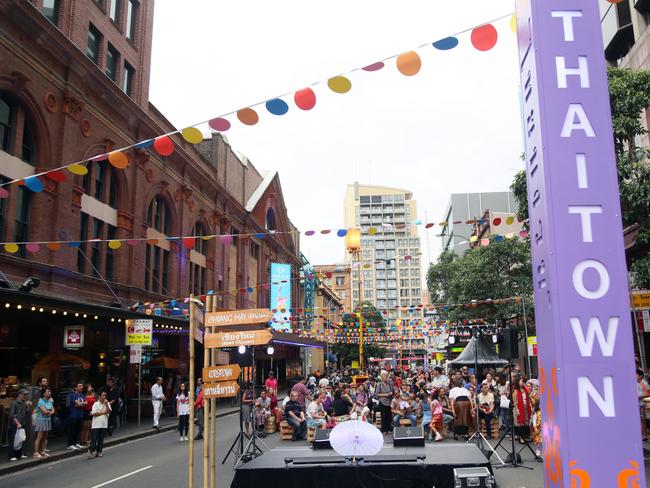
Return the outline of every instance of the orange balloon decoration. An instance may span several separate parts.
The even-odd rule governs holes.
[[[259,120],[259,117],[256,111],[250,108],[245,108],[237,111],[237,117],[243,124],[251,126],[257,124]]]
[[[113,152],[109,154],[108,159],[110,164],[114,167],[118,169],[125,169],[128,165],[128,157],[122,152],[116,151],[118,152]]]
[[[397,68],[400,72],[402,74],[406,76],[412,76],[416,74],[420,71],[421,67],[421,60],[418,54],[414,50],[409,52],[405,53],[398,56],[396,62]]]

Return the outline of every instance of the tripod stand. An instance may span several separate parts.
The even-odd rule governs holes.
[[[476,428],[475,433],[465,442],[474,442],[481,452],[488,453],[485,455],[489,458],[492,452],[501,463],[503,466],[505,463],[496,451],[490,444],[488,440],[484,437],[481,431],[480,426],[479,405],[477,400],[476,403],[476,410],[475,414],[476,422]],[[474,366],[474,373],[478,379],[478,349],[479,345],[478,343],[480,336],[480,330],[476,328],[474,335],[476,343],[475,343]],[[486,445],[489,450],[485,449],[484,445]],[[486,423],[490,421],[490,419],[486,419]]]
[[[509,427],[504,431],[495,447],[495,450],[500,447],[507,453],[506,462],[495,468],[499,468],[509,467],[514,468],[523,468],[533,470],[533,468],[523,464],[520,453],[527,447],[533,454],[536,460],[539,460],[539,458],[528,442],[528,441],[524,439],[524,444],[518,451],[515,444],[515,443],[514,410],[513,400],[512,367],[510,359],[508,359],[508,374],[510,375],[509,382],[510,404],[508,410]],[[511,449],[510,451],[505,447],[501,445],[507,435],[511,435]]]

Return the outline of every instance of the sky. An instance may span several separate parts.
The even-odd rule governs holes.
[[[388,0],[272,1],[157,0],[155,8],[150,100],[178,129],[249,106],[427,44],[417,51],[423,63],[419,74],[408,77],[399,73],[391,59],[377,72],[356,71],[349,76],[353,88],[345,94],[333,93],[324,82],[313,87],[317,101],[312,111],[300,111],[293,103],[293,94],[283,97],[290,107],[286,116],[276,116],[259,107],[260,121],[256,126],[244,126],[231,115],[232,127],[225,135],[233,148],[247,157],[260,170],[278,171],[290,220],[302,231],[344,227],[343,201],[346,185],[356,182],[410,189],[418,205],[418,218],[428,222],[441,222],[451,193],[508,190],[515,172],[522,167],[522,148],[516,42],[507,17],[494,23],[499,35],[496,47],[483,53],[471,46],[469,33],[459,34],[459,47],[448,51],[435,50],[430,43],[514,12],[513,0],[394,1]],[[317,234],[312,237],[301,236],[301,250],[313,265],[344,262],[343,239]],[[440,252],[440,239],[435,237],[437,226],[427,230],[420,226],[424,269]]]

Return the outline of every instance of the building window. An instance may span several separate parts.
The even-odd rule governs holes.
[[[336,279],[336,285],[339,286],[344,286],[345,284],[345,277],[343,276],[337,276]]]
[[[269,208],[266,213],[265,226],[266,230],[272,231],[277,230],[277,224],[276,219],[275,212],[273,208]]]
[[[15,227],[14,236],[14,242],[25,242],[29,241],[29,225],[31,192],[23,186],[19,186],[17,194]],[[21,257],[25,257],[26,251],[24,246],[20,246],[19,254]]]
[[[121,9],[122,0],[111,0],[109,13],[109,17],[113,22],[118,23],[120,19]]]
[[[259,245],[255,243],[251,243],[250,246],[250,256],[254,259],[259,260],[260,249]]]
[[[196,295],[201,295],[205,293],[206,289],[206,270],[204,267],[197,263],[190,261],[189,272],[189,284],[190,282],[189,292]],[[202,255],[205,255],[206,249],[206,241],[200,237],[207,235],[201,222],[196,222],[191,235],[196,237],[194,245],[194,251]]]
[[[97,29],[91,24],[89,26],[87,38],[87,49],[86,53],[87,57],[91,60],[96,64],[99,64],[99,57],[101,41],[101,35]]]
[[[109,42],[106,54],[106,65],[105,72],[108,77],[115,82],[117,81],[117,69],[119,57],[119,53]]]
[[[84,191],[87,195],[92,196],[101,202],[107,204],[112,207],[115,207],[117,198],[117,182],[115,173],[110,166],[100,162],[94,162],[96,163],[87,165],[88,173],[83,177],[82,184]]]
[[[128,0],[127,3],[126,31],[126,36],[129,40],[134,41],[136,33],[137,19],[139,3],[135,0]]]
[[[153,292],[169,294],[167,291],[168,281],[169,251],[163,249],[157,245],[151,244],[147,244],[146,248],[145,269],[145,289]],[[168,234],[171,227],[171,217],[169,209],[161,195],[157,195],[149,205],[147,217],[147,223],[150,227],[163,234]]]
[[[100,277],[101,261],[102,250],[101,247],[101,243],[97,241],[91,242],[91,251],[92,275],[95,277]],[[93,221],[93,229],[92,233],[93,239],[102,239],[104,232],[104,222],[101,221],[95,218]]]
[[[30,164],[34,164],[36,153],[36,144],[32,125],[22,105],[15,103],[7,93],[0,92],[0,149]],[[19,134],[23,136],[21,141],[16,140]]]
[[[43,15],[51,22],[56,25],[58,24],[59,12],[59,0],[43,0]]]
[[[79,238],[81,242],[77,255],[77,272],[85,274],[86,270],[86,261],[83,248],[87,247],[87,243],[83,242],[87,239],[88,226],[88,222],[89,218],[87,214],[81,212],[80,229],[80,236]]]
[[[127,62],[125,60],[124,67],[124,73],[122,87],[122,91],[128,95],[128,96],[132,96],[133,92],[133,80],[135,72],[134,68]]]

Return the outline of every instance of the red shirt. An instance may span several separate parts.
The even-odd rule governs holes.
[[[201,389],[197,398],[195,402],[195,407],[198,408],[204,408],[204,404],[203,389]]]
[[[94,396],[95,395],[87,395],[85,398],[85,399],[87,403],[85,407],[84,408],[85,411],[90,412],[92,409],[92,407],[96,400]]]
[[[278,397],[277,396],[277,392],[278,380],[275,378],[270,378],[270,377],[265,380],[265,388],[268,390],[273,390],[272,394],[267,391],[271,397],[274,396]]]

